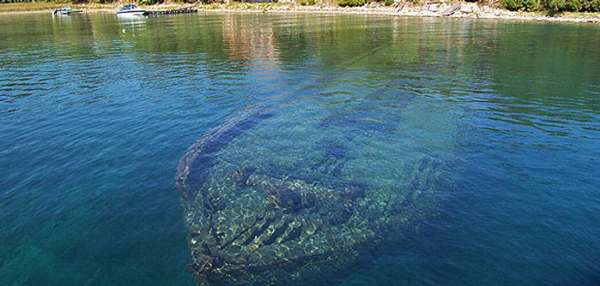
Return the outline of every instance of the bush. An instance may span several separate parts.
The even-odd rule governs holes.
[[[550,14],[554,14],[564,10],[565,6],[565,0],[544,0],[543,3],[544,9],[550,12]]]
[[[600,0],[544,0],[544,8],[549,11],[554,13],[566,11],[575,12],[596,12],[600,11]]]
[[[540,6],[539,8],[535,0],[501,0],[502,5],[507,9],[515,11],[533,11],[537,9],[548,11],[551,15],[562,12],[600,12],[600,0],[541,0]]]
[[[300,0],[300,4],[304,6],[307,5],[315,5],[316,1],[314,0]]]
[[[394,4],[394,0],[385,0],[384,4],[387,6],[389,6],[393,4]]]
[[[518,11],[534,11],[537,7],[537,3],[533,0],[501,0],[502,5],[507,9],[509,10]],[[551,1],[565,1],[563,0],[548,0]]]
[[[338,0],[338,4],[341,6],[361,6],[368,2],[365,0]]]
[[[594,12],[600,12],[600,0],[594,0],[590,1],[587,1],[584,5],[584,9],[585,11]]]
[[[585,1],[579,0],[570,0],[572,1],[565,2],[564,8],[563,9],[570,11],[582,11],[583,9],[583,2]]]
[[[137,2],[141,5],[151,5],[155,4],[159,2],[158,0],[140,0]]]

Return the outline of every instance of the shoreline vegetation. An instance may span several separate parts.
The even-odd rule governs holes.
[[[600,13],[594,12],[568,12],[550,13],[546,11],[540,12],[510,11],[502,8],[498,5],[489,5],[473,2],[430,2],[426,4],[420,3],[415,4],[410,2],[393,2],[388,5],[378,2],[372,2],[359,6],[342,6],[324,3],[303,5],[296,3],[250,3],[232,2],[230,3],[190,4],[180,3],[165,3],[140,6],[148,10],[159,11],[193,6],[200,12],[241,12],[264,13],[300,13],[323,14],[354,14],[392,16],[433,17],[484,19],[520,20],[564,22],[581,22],[600,23]],[[114,13],[125,4],[116,2],[107,4],[91,3],[76,4],[49,2],[23,2],[19,3],[0,3],[0,14],[13,13],[23,13],[46,12],[66,6],[81,10],[85,13]],[[456,11],[448,17],[443,15],[453,7]]]

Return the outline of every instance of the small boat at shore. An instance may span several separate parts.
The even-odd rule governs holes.
[[[53,12],[53,16],[61,16],[73,14],[82,12],[82,10],[74,10],[70,7],[62,7],[64,8],[54,10]]]
[[[120,16],[141,16],[146,14],[146,10],[144,9],[139,8],[134,4],[126,4],[121,10],[117,11],[117,15]]]

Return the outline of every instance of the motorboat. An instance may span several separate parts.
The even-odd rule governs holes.
[[[146,14],[146,10],[144,9],[139,8],[134,4],[128,4],[123,7],[123,8],[118,11],[117,10],[117,15],[122,16],[137,15],[141,16]]]

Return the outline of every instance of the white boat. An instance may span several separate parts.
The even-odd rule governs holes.
[[[117,12],[117,15],[121,16],[132,15],[138,15],[140,16],[146,14],[146,10],[144,9],[139,8],[134,4],[126,4],[122,9]]]

